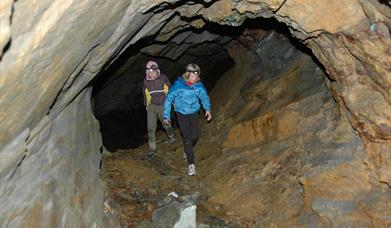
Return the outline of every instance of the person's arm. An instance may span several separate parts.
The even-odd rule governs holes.
[[[146,97],[146,85],[144,80],[143,87],[143,92],[142,90],[143,98],[144,106],[147,106]]]
[[[211,106],[210,99],[208,95],[205,87],[204,87],[202,83],[199,88],[199,97],[201,101],[202,106],[205,111],[205,116],[208,122],[209,121],[210,121],[212,117],[211,112]]]
[[[150,90],[149,91],[148,87],[145,81],[144,82],[143,93],[144,99],[144,103],[145,107],[148,107],[151,103],[152,95],[151,97]]]
[[[169,89],[171,90],[169,90],[165,100],[164,105],[163,119],[168,121],[169,122],[171,118],[171,109],[172,103],[175,97],[176,92],[175,83],[174,86]],[[167,122],[165,121],[164,121],[165,123]]]
[[[210,99],[208,95],[205,87],[201,84],[199,87],[199,97],[201,101],[202,106],[204,110],[210,112],[211,110],[211,108]]]
[[[170,89],[171,87],[171,83],[167,76],[165,74],[164,76],[164,80],[165,84],[167,84]]]
[[[168,92],[171,87],[171,84],[169,80],[166,75],[161,75],[163,78],[163,89],[165,94],[167,95]]]

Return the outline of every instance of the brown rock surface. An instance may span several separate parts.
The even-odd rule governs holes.
[[[307,46],[324,68],[330,81],[322,82],[325,77],[320,70],[307,65],[308,59],[296,55],[295,61],[287,61],[294,52],[288,47],[278,59],[263,55],[272,36],[258,37],[260,42],[253,55],[245,56],[252,42],[247,41],[247,49],[232,43],[226,48],[239,66],[232,69],[217,86],[213,94],[214,103],[219,107],[215,121],[206,131],[210,141],[200,142],[203,147],[214,146],[205,153],[211,157],[200,164],[201,171],[212,165],[214,169],[202,176],[214,194],[209,200],[235,224],[282,226],[286,225],[307,226],[350,226],[357,223],[363,226],[390,227],[391,145],[391,100],[390,13],[389,2],[348,0],[323,2],[303,0],[281,1],[222,1],[193,3],[177,1],[46,1],[17,1],[3,0],[0,4],[0,145],[1,221],[7,225],[77,226],[81,223],[100,226],[102,189],[97,182],[100,140],[99,132],[89,106],[89,96],[83,96],[90,81],[105,67],[114,61],[126,48],[146,37],[156,36],[157,40],[165,41],[190,25],[199,28],[211,21],[221,25],[240,26],[247,18],[272,17],[289,26],[290,31],[299,41]],[[247,70],[257,68],[259,59],[274,59],[276,66],[285,66],[284,71],[277,67],[267,72]],[[152,48],[150,53],[178,57],[187,46],[181,46],[177,49]],[[319,77],[301,77],[307,69]],[[194,36],[193,43],[209,37]],[[58,203],[56,194],[60,194],[64,202]],[[185,19],[175,16],[175,8]],[[60,220],[64,214],[69,220]],[[74,189],[69,189],[69,182]]]

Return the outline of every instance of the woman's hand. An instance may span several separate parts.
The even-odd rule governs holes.
[[[166,119],[163,119],[163,122],[165,125],[169,125],[170,124],[170,120]]]
[[[212,118],[212,114],[208,111],[206,111],[205,116],[207,121],[210,121]]]

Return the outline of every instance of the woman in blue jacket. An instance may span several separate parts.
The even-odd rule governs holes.
[[[200,80],[200,73],[201,75],[200,67],[196,64],[188,64],[185,73],[174,82],[167,95],[164,104],[163,120],[166,125],[170,124],[170,116],[172,103],[173,103],[180,129],[183,137],[184,149],[188,163],[188,175],[192,176],[196,175],[194,157],[193,148],[198,138],[199,133],[198,124],[198,115],[200,107],[200,100],[202,106],[205,111],[205,116],[208,122],[212,119],[210,100],[206,90]]]

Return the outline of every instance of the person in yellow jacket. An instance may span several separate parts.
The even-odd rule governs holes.
[[[171,144],[175,144],[176,140],[175,134],[171,124],[163,124],[163,120],[164,102],[169,89],[172,86],[166,75],[160,73],[159,64],[155,61],[148,61],[146,65],[146,76],[144,80],[143,92],[144,98],[144,104],[146,108],[147,114],[147,122],[148,138],[149,150],[146,157],[150,158],[156,155],[157,150],[156,145],[156,136],[157,120],[159,119],[169,138]]]

